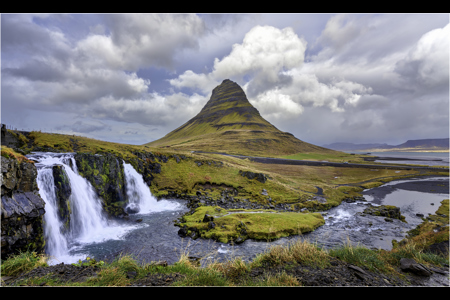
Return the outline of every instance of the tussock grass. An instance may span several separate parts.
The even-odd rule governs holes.
[[[16,160],[20,163],[23,162],[34,163],[34,162],[28,159],[28,158],[21,154],[6,146],[1,145],[1,156],[8,158],[11,158]]]
[[[265,264],[274,265],[279,265],[287,263],[296,263],[319,267],[322,268],[329,266],[329,260],[330,262],[329,254],[315,245],[306,241],[298,240],[283,246],[279,245],[271,247],[270,249],[256,257],[251,264],[253,267],[262,266]]]
[[[266,274],[261,278],[255,280],[251,280],[247,279],[240,284],[244,286],[265,287],[285,287],[298,286],[302,286],[298,279],[293,276],[288,274],[284,271],[276,274]]]
[[[38,267],[43,266],[48,266],[47,262],[49,258],[42,254],[37,254],[34,252],[25,251],[27,252],[20,252],[19,254],[12,256],[6,260],[2,262],[0,267],[1,275],[10,276],[16,276],[22,273],[27,272]]]
[[[364,266],[368,267],[370,271],[379,272],[389,273],[395,271],[391,265],[386,262],[389,256],[387,251],[381,250],[378,251],[369,249],[360,245],[354,246],[347,242],[344,246],[333,249],[328,251],[329,255],[358,266]]]

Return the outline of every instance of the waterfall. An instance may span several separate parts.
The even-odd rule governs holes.
[[[51,257],[57,260],[52,263],[57,263],[61,261],[70,263],[75,262],[87,256],[80,254],[76,255],[70,255],[71,250],[75,249],[81,245],[100,242],[111,239],[120,239],[128,231],[136,228],[136,225],[120,225],[113,221],[107,220],[102,211],[101,201],[97,196],[93,188],[88,181],[79,175],[77,169],[73,154],[41,153],[34,153],[27,156],[38,162],[36,165],[38,173],[37,180],[40,195],[46,203],[44,218],[44,233],[46,240],[46,253]],[[70,227],[67,233],[63,234],[61,230],[62,224],[57,215],[58,209],[52,167],[55,165],[62,165],[69,180],[72,192],[69,200],[71,211]],[[72,167],[68,164],[71,162]]]
[[[43,168],[38,171],[37,182],[40,195],[46,204],[45,208],[44,223],[45,221],[44,231],[44,235],[46,238],[46,252],[52,256],[60,258],[64,256],[68,253],[68,247],[66,237],[62,234],[60,225],[61,225],[57,215],[57,202],[55,193],[55,189],[52,170],[51,168]]]
[[[167,210],[172,210],[178,208],[178,204],[163,200],[158,201],[151,193],[150,189],[144,181],[142,176],[134,169],[132,165],[124,162],[123,161],[126,184],[126,187],[128,202],[126,209],[130,212],[142,214]]]

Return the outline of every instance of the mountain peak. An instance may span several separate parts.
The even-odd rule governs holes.
[[[297,139],[290,133],[282,132],[262,117],[256,108],[249,102],[243,89],[236,83],[226,78],[222,83],[213,89],[210,99],[197,115],[181,126],[160,139],[146,144],[153,147],[172,147],[179,149],[215,152],[225,152],[231,154],[272,155],[291,154],[305,152],[332,151],[321,147],[309,144]]]
[[[208,125],[212,131],[219,131],[232,129],[249,130],[259,129],[270,130],[278,130],[271,124],[261,117],[257,109],[249,102],[243,89],[236,83],[226,78],[222,83],[213,89],[211,96],[209,100],[197,115],[175,131],[179,131],[199,125]],[[190,134],[190,131],[185,131],[184,134]],[[197,135],[198,131],[193,134]]]

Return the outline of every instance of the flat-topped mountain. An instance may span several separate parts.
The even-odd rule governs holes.
[[[263,118],[255,107],[250,103],[241,87],[233,81],[226,79],[220,85],[213,89],[210,99],[197,115],[181,126],[160,139],[146,144],[152,147],[171,147],[176,149],[215,152],[224,152],[230,154],[263,155],[287,155],[302,152],[335,152],[335,151],[307,143],[295,138],[292,134],[281,131]]]
[[[381,151],[449,151],[449,138],[443,138],[441,139],[431,139],[409,140],[406,142],[398,145],[378,144],[364,144],[342,143],[335,143],[331,144],[323,145],[323,147],[341,151],[374,151],[372,152]]]

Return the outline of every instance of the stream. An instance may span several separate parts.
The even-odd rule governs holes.
[[[415,178],[393,181],[380,187],[364,191],[363,195],[366,201],[342,204],[322,213],[326,223],[313,232],[272,241],[262,241],[248,240],[238,245],[223,244],[210,240],[182,238],[177,235],[179,227],[174,226],[174,221],[187,212],[186,201],[174,199],[157,200],[151,194],[141,175],[136,172],[132,166],[124,162],[124,166],[129,207],[138,212],[130,215],[129,220],[109,220],[101,211],[100,201],[89,182],[78,174],[72,153],[33,153],[26,156],[37,161],[39,193],[46,203],[44,219],[46,244],[46,253],[52,257],[50,264],[65,263],[73,263],[88,257],[93,257],[98,260],[109,260],[120,254],[130,254],[141,262],[166,261],[170,264],[175,263],[183,253],[195,258],[203,258],[202,262],[215,261],[223,261],[239,256],[245,261],[251,260],[274,245],[283,245],[298,239],[305,239],[326,249],[349,243],[379,249],[391,250],[393,238],[399,241],[423,220],[416,213],[425,215],[432,214],[438,209],[442,200],[449,198],[449,177],[433,177]],[[60,222],[55,214],[57,210],[51,169],[52,165],[62,165],[68,175],[72,190],[70,201],[73,208],[70,231],[62,234]],[[381,217],[361,214],[368,204],[377,205],[394,205],[400,208],[401,213],[405,216],[407,223],[395,219],[391,222],[387,222]]]

